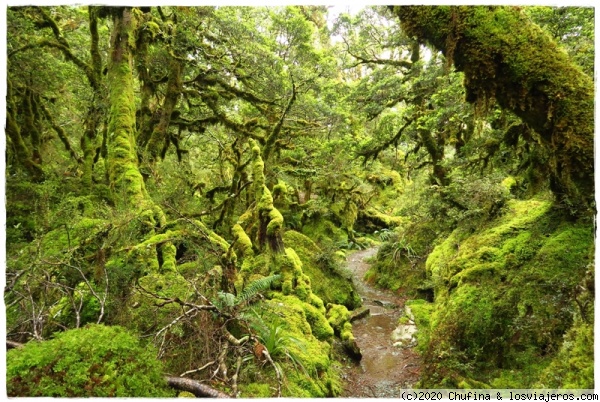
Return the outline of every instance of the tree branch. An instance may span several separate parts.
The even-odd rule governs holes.
[[[352,52],[348,43],[344,37],[343,40],[347,48],[346,52],[359,61],[351,67],[356,67],[362,64],[367,64],[388,65],[396,67],[401,67],[407,69],[412,69],[413,63],[407,61],[401,60],[381,59],[373,55],[373,58],[366,58],[358,55]]]
[[[185,391],[193,393],[196,397],[221,398],[230,398],[232,397],[222,392],[194,380],[186,378],[167,376],[165,379],[170,387],[174,388],[178,390]]]

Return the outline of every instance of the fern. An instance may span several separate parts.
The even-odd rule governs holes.
[[[281,275],[277,274],[261,278],[250,283],[237,297],[231,293],[219,291],[216,299],[211,300],[212,304],[216,306],[220,310],[226,309],[231,310],[241,305],[250,301],[255,296],[261,292],[269,288],[274,281],[280,279]]]
[[[307,353],[306,345],[304,341],[291,335],[286,334],[283,326],[273,322],[267,325],[255,310],[254,317],[251,321],[251,327],[255,332],[258,339],[266,348],[273,359],[286,359],[291,362],[296,371],[300,371],[307,375],[309,374],[302,363],[302,353]]]
[[[282,275],[277,274],[261,278],[256,280],[252,282],[237,296],[235,300],[237,305],[247,302],[255,296],[261,292],[269,288],[272,283],[280,279]]]

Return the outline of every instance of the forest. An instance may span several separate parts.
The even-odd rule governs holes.
[[[594,195],[594,8],[530,6],[371,6],[338,12],[327,6],[242,7],[238,6],[146,6],[7,6],[5,161],[6,256],[4,302],[6,321],[6,383],[8,396],[83,397],[349,397],[347,369],[361,363],[361,341],[354,332],[366,308],[358,286],[362,282],[393,295],[413,312],[398,321],[416,324],[414,388],[594,389],[594,248],[596,207]],[[347,261],[365,249],[372,252],[367,273],[354,278]],[[403,373],[390,369],[390,379]]]

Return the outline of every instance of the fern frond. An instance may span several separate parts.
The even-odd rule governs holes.
[[[236,305],[246,302],[248,302],[251,298],[270,287],[272,283],[280,279],[282,275],[277,274],[261,278],[256,280],[252,282],[237,296],[236,301]]]

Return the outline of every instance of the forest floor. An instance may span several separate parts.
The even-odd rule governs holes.
[[[418,353],[412,348],[400,348],[393,345],[391,334],[398,325],[398,319],[403,315],[406,298],[401,294],[396,294],[392,291],[376,288],[363,280],[365,274],[369,268],[369,264],[364,260],[376,254],[377,248],[371,248],[351,254],[347,257],[347,267],[352,272],[357,289],[363,300],[363,306],[370,309],[370,315],[353,323],[353,333],[363,356],[361,361],[354,363],[349,360],[345,366],[344,373],[345,382],[342,397],[369,398],[367,397],[390,398],[399,397],[400,390],[411,388],[419,380],[421,363]]]

